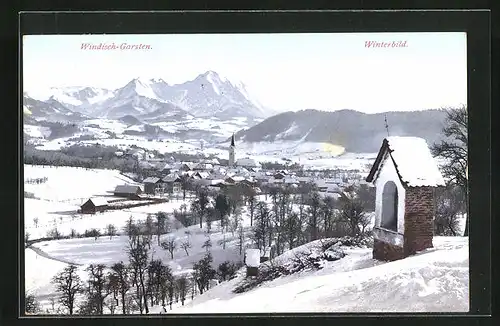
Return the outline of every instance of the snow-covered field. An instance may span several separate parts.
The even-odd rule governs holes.
[[[314,272],[305,272],[289,276],[283,276],[275,280],[264,283],[252,290],[239,294],[231,293],[236,285],[242,281],[243,276],[221,284],[183,306],[176,308],[172,313],[186,314],[199,313],[269,313],[292,312],[466,312],[469,308],[469,282],[468,237],[434,237],[434,248],[400,261],[383,263],[372,259],[371,248],[346,250],[347,256],[337,261],[328,263],[322,270]],[[153,313],[158,313],[162,310],[156,307]]]
[[[90,264],[104,264],[108,267],[121,261],[128,262],[126,250],[128,245],[128,237],[124,235],[111,237],[102,236],[97,239],[91,238],[82,238],[46,241],[33,244],[31,248],[25,249],[25,267],[26,291],[35,294],[40,301],[44,309],[50,308],[50,299],[57,296],[51,283],[52,277],[70,263],[78,265],[78,272],[83,280],[87,279],[85,268]],[[242,261],[243,258],[239,251],[237,235],[230,232],[222,233],[218,226],[218,222],[214,222],[209,237],[205,223],[201,229],[198,225],[175,229],[175,223],[172,223],[172,232],[160,236],[160,242],[172,238],[176,239],[177,247],[174,253],[174,259],[171,259],[170,253],[158,246],[156,236],[152,238],[151,258],[161,259],[172,268],[173,274],[191,273],[193,263],[200,260],[205,255],[206,251],[202,246],[206,240],[210,238],[212,245],[210,250],[214,258],[213,264],[216,266],[225,261]],[[102,216],[96,215],[97,219],[86,219],[71,223],[71,227],[85,229],[103,226],[112,220],[108,217],[105,221],[98,220]],[[123,211],[113,222],[121,229],[125,224],[130,215]],[[180,244],[188,239],[192,246],[187,253],[181,248]],[[245,219],[245,243],[249,242],[249,236],[248,219]],[[152,207],[153,206],[138,207],[137,209]],[[221,242],[226,241],[225,249]],[[134,219],[139,215],[133,213]],[[179,206],[182,201],[176,202]],[[171,213],[172,209],[166,211]]]
[[[35,198],[24,198],[24,217],[25,229],[29,234],[30,239],[42,238],[47,236],[47,232],[56,227],[62,235],[69,235],[72,229],[79,233],[92,228],[103,230],[109,223],[121,228],[131,215],[136,220],[144,220],[148,214],[160,212],[171,212],[182,205],[181,201],[173,200],[168,202],[119,210],[110,210],[93,215],[87,214],[77,214],[76,212],[82,204],[90,198],[104,198],[108,200],[117,199],[109,194],[117,185],[128,184],[138,184],[115,170],[88,169],[71,167],[56,167],[24,165],[24,180],[47,177],[47,182],[40,184],[33,184],[25,183],[24,190],[33,194]]]

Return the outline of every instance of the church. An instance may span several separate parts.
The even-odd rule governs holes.
[[[231,138],[231,143],[229,149],[229,153],[228,166],[230,167],[234,167],[235,165],[235,140],[234,133]]]
[[[229,151],[228,166],[231,167],[238,167],[252,169],[260,168],[261,165],[253,159],[246,157],[248,158],[243,158],[236,160],[235,157],[235,138],[234,133],[231,138],[231,142],[229,147]]]

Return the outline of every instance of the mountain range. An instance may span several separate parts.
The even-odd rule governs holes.
[[[432,143],[441,139],[442,135],[441,131],[446,117],[446,110],[433,110],[402,112],[391,112],[375,114],[367,114],[351,110],[344,110],[329,112],[314,110],[304,110],[296,112],[286,112],[273,116],[246,130],[241,130],[235,134],[236,140],[252,143],[259,142],[293,141],[316,142],[325,142],[343,146],[347,152],[364,152],[368,153],[377,152],[384,137],[389,136],[410,136],[421,137]]]
[[[162,79],[134,78],[120,88],[113,90],[91,87],[75,87],[53,88],[43,91],[24,93],[24,124],[54,129],[50,138],[80,134],[90,126],[115,132],[113,128],[102,126],[111,121],[122,125],[120,133],[149,138],[173,138],[184,141],[201,140],[213,143],[224,143],[234,131],[237,140],[250,143],[267,142],[325,142],[343,146],[347,152],[376,152],[383,138],[388,135],[421,137],[431,143],[439,139],[446,114],[444,110],[436,110],[367,114],[351,110],[343,110],[331,112],[312,110],[279,113],[263,106],[250,95],[243,83],[231,81],[212,71],[208,71],[182,84],[170,85]],[[71,127],[64,131],[65,123]]]
[[[234,117],[259,118],[265,118],[273,114],[272,110],[264,108],[259,102],[250,97],[245,85],[241,82],[233,82],[212,71],[207,71],[194,79],[181,84],[171,85],[161,79],[153,79],[135,78],[119,89],[112,90],[90,87],[75,87],[53,88],[39,92],[25,92],[24,97],[25,108],[31,112],[33,117],[45,119],[52,119],[67,120],[66,116],[77,114],[83,116],[97,118],[118,119],[128,115],[158,121],[182,119],[193,117],[214,117],[222,119],[230,119]]]

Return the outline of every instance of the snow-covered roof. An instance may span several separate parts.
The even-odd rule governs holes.
[[[260,264],[260,250],[258,249],[247,249],[246,252],[245,262],[247,266],[254,267],[258,267]]]
[[[179,179],[181,178],[176,174],[170,174],[166,176],[162,179],[162,181],[167,182],[174,182]]]
[[[200,163],[196,164],[193,168],[195,169],[199,169],[208,170],[213,169],[213,165],[209,163]]]
[[[239,159],[234,163],[238,166],[247,167],[258,167],[261,165],[253,159],[249,158],[244,158],[243,159]]]
[[[91,201],[96,207],[100,206],[104,206],[108,205],[108,201],[106,199],[102,198],[90,198],[89,201]]]
[[[116,193],[126,193],[135,194],[139,191],[141,190],[139,186],[131,185],[117,185],[114,191]]]
[[[208,177],[210,174],[211,173],[205,172],[198,172],[197,174],[202,178],[204,179]]]
[[[220,179],[224,179],[227,177],[223,174],[219,173],[214,173],[210,174],[207,178],[207,179],[214,180]]]
[[[160,181],[162,179],[155,177],[149,177],[145,179],[144,178],[143,183],[156,183]]]
[[[377,172],[387,150],[390,157],[393,161],[400,179],[404,185],[411,187],[434,186],[444,186],[445,182],[440,172],[436,161],[432,156],[426,141],[424,139],[416,137],[401,137],[395,136],[385,138],[376,160],[366,180],[373,183],[377,176]]]

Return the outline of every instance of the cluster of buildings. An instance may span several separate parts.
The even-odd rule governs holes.
[[[184,182],[197,186],[203,186],[214,190],[238,184],[244,184],[255,189],[258,194],[262,188],[282,187],[297,188],[302,184],[314,184],[320,192],[326,195],[336,196],[340,189],[348,184],[348,180],[342,177],[328,178],[297,176],[294,171],[280,170],[265,170],[261,168],[261,164],[250,158],[244,158],[236,160],[235,150],[236,152],[235,140],[233,135],[228,151],[228,165],[223,165],[216,159],[207,159],[196,162],[179,162],[167,163],[163,162],[155,169],[153,175],[142,180],[144,193],[148,195],[155,195],[174,194],[182,191]]]

